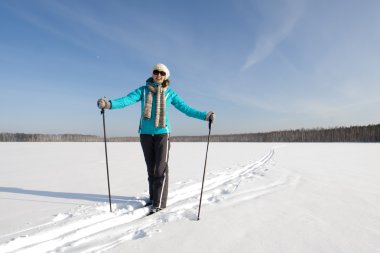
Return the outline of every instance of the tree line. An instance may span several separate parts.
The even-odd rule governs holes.
[[[380,124],[375,125],[344,127],[340,127],[325,129],[321,128],[309,129],[303,129],[267,132],[261,133],[243,134],[219,135],[211,136],[210,140],[217,142],[258,142],[380,142]]]
[[[14,133],[0,133],[0,142],[99,142],[104,141],[103,137],[93,135],[71,134],[36,134]],[[139,141],[139,137],[111,137],[106,139],[107,141],[114,142],[126,142]]]
[[[339,127],[324,129],[325,128],[303,129],[291,130],[275,131],[259,133],[235,134],[217,135],[211,135],[210,141],[215,142],[380,142],[380,124],[375,125],[343,127]],[[58,134],[54,135],[48,134],[36,134],[14,133],[0,133],[0,142],[99,142],[104,141],[103,137],[93,135],[71,134]],[[207,136],[171,136],[170,139],[175,142],[203,142],[207,141]],[[140,137],[111,137],[106,140],[112,142],[138,142]]]

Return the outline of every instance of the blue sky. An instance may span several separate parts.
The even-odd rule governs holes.
[[[14,0],[0,2],[0,71],[1,117],[0,132],[102,134],[102,120],[95,103],[99,97],[118,98],[144,84],[154,64],[160,62],[165,63],[171,71],[171,86],[190,105],[200,110],[217,112],[217,120],[213,126],[213,134],[258,132],[287,129],[377,124],[380,120],[380,10],[380,1],[338,0],[334,1],[280,0],[163,1],[137,0],[126,1],[72,0],[58,1]],[[140,105],[136,104],[125,109],[106,112],[107,130],[110,136],[136,136],[139,121]],[[173,135],[208,134],[207,123],[184,116],[172,106],[170,113]]]

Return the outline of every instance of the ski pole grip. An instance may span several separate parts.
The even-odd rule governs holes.
[[[211,124],[213,123],[211,119],[213,117],[211,116],[215,114],[213,113],[211,113],[209,121],[209,129],[211,129]]]

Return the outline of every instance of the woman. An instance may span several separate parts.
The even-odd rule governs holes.
[[[170,145],[169,141],[169,137],[171,130],[168,115],[168,105],[171,104],[180,111],[189,116],[199,119],[213,122],[215,118],[215,114],[211,111],[207,113],[203,111],[196,110],[185,103],[180,96],[169,87],[170,81],[169,82],[170,70],[162,63],[154,65],[152,72],[152,77],[147,79],[146,84],[133,91],[126,96],[115,100],[109,100],[105,97],[98,100],[98,107],[101,109],[120,109],[135,103],[141,100],[141,114],[139,130],[140,136],[140,141],[144,155],[148,173],[149,190],[151,209],[152,214],[166,207],[168,191],[168,162]]]

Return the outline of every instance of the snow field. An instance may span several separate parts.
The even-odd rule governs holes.
[[[110,214],[106,186],[104,154],[101,146],[95,143],[8,144],[0,144],[0,152],[7,155],[0,163],[3,176],[0,180],[1,221],[0,232],[0,252],[124,252],[131,250],[144,253],[159,247],[161,251],[201,252],[321,252],[379,252],[380,224],[380,186],[380,164],[377,157],[380,150],[378,144],[302,144],[210,143],[210,147],[202,205],[201,220],[197,222],[197,215],[206,143],[173,143],[169,161],[170,181],[168,207],[159,213],[146,217],[148,209],[144,208],[147,185],[143,159],[139,145],[135,143],[112,143],[109,148],[111,178],[112,208],[114,212]],[[15,160],[16,154],[23,154],[23,159]],[[79,169],[76,178],[71,177]],[[32,174],[25,173],[31,170],[36,173]]]

